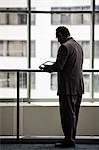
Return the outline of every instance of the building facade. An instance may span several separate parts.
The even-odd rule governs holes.
[[[99,63],[99,13],[99,0],[95,0],[95,7],[94,4],[94,0],[62,0],[64,1],[58,0],[50,0],[23,0],[19,1],[15,0],[6,0],[0,2],[0,69],[24,69],[28,68],[33,69],[39,69],[39,65],[47,61],[55,61],[57,54],[57,52],[59,45],[55,36],[56,28],[59,26],[66,26],[70,31],[72,37],[78,41],[81,45],[84,51],[84,60],[83,69],[98,69]],[[57,73],[37,73],[35,72],[31,73],[31,82],[29,86],[27,86],[28,79],[26,72],[20,72],[20,93],[21,98],[28,98],[28,91],[30,91],[30,99],[57,99]],[[11,99],[16,98],[16,86],[17,88],[16,73],[14,72],[0,72],[0,97],[3,101],[3,99]],[[85,91],[84,98],[89,100],[93,98],[96,99],[99,95],[99,74],[97,73],[91,74],[93,73],[84,73]],[[30,34],[31,42],[29,42],[28,34],[30,28]],[[29,44],[31,52],[29,56]],[[30,22],[29,22],[29,14],[30,16]],[[29,59],[31,60],[29,65]],[[30,8],[28,7],[30,3]]]

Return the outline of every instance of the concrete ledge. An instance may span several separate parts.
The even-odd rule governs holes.
[[[22,139],[22,137],[19,139],[10,138],[0,139],[0,144],[44,144],[48,143],[49,144],[53,143],[60,142],[62,141],[64,137],[62,136],[35,136],[37,137],[33,136],[35,137],[23,137]],[[76,141],[77,144],[99,144],[99,136],[77,136]]]
[[[31,106],[29,107],[33,106],[37,106],[41,107],[39,106],[44,107],[44,106],[47,107],[51,107],[49,106],[54,107],[55,107],[59,106],[59,102],[30,102],[32,103],[24,102],[20,102],[20,106],[24,106],[22,107],[27,106]],[[85,106],[90,107],[94,107],[94,106],[98,107],[99,106],[99,102],[82,102],[81,104],[82,108],[83,106],[87,107]],[[9,102],[3,102],[5,103],[0,103],[0,106],[6,106],[4,107],[9,106],[9,107],[12,106],[17,106],[16,103],[11,102],[13,103]]]

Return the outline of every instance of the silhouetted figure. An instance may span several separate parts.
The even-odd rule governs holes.
[[[80,45],[70,36],[70,32],[69,31],[66,27],[62,26],[61,26],[56,29],[56,38],[57,38],[59,43],[61,44],[58,50],[57,58],[55,63],[52,65],[46,65],[42,68],[39,69],[41,69],[48,72],[58,72],[58,91],[57,93],[59,96],[60,111],[61,121],[63,132],[65,137],[63,142],[62,143],[58,143],[57,142],[56,147],[75,147],[75,143],[76,129],[78,118],[79,110],[82,97],[82,95],[84,92],[84,85],[82,72],[83,56],[83,51]]]

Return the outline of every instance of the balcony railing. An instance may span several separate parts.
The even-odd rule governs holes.
[[[42,73],[46,71],[37,70],[29,69],[0,69],[0,72],[16,72],[17,76],[17,138],[15,139],[19,140],[19,115],[20,111],[19,113],[20,101],[20,85],[19,87],[20,82],[19,78],[21,78],[19,76],[20,72],[42,72]],[[83,70],[83,72],[86,72],[89,73],[87,72],[92,73],[99,72],[99,70],[97,69],[91,69],[87,70]]]

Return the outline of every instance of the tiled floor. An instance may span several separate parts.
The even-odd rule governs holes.
[[[0,150],[61,150],[63,149],[61,148],[56,148],[55,149],[54,144],[1,144],[0,146]],[[99,150],[99,145],[97,144],[98,145],[92,144],[76,144],[76,147],[74,148],[69,148],[68,150],[75,150],[73,149],[77,150],[75,149],[80,150]],[[62,148],[64,149],[66,149],[66,150],[68,149],[66,148]]]

